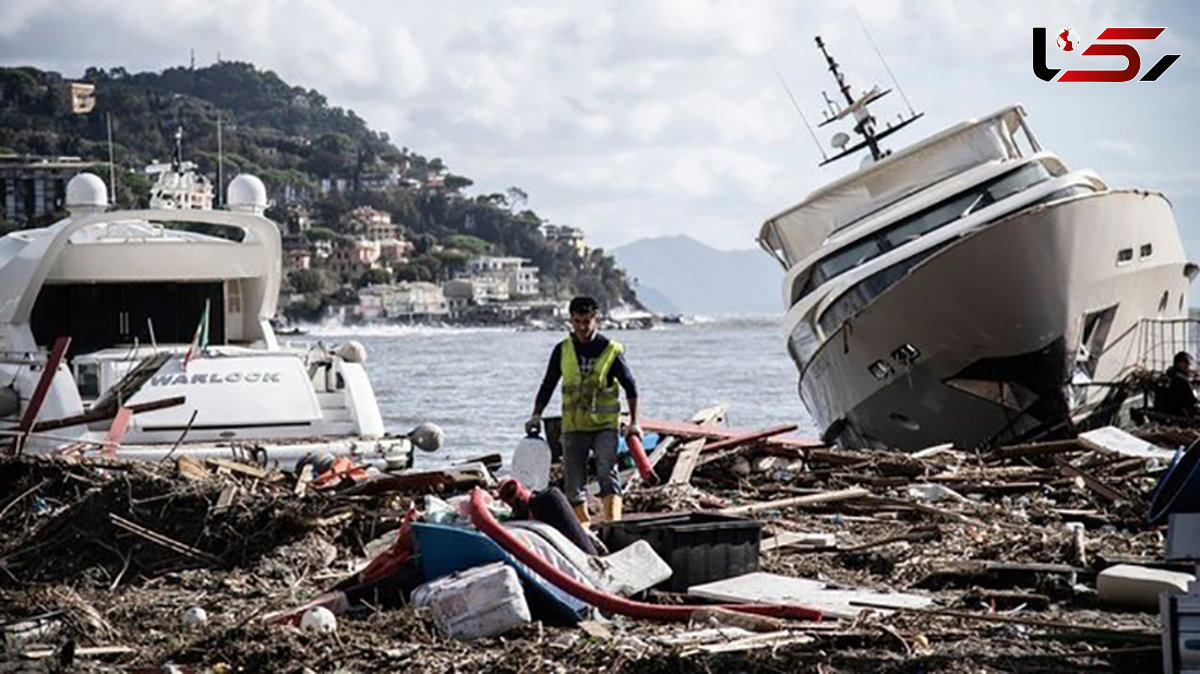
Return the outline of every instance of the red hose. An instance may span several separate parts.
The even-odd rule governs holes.
[[[484,492],[477,487],[473,490],[470,501],[472,521],[478,529],[537,574],[565,592],[578,599],[603,610],[636,618],[656,620],[689,620],[695,610],[713,606],[694,606],[660,605],[634,601],[599,591],[572,578],[546,561],[501,525],[490,513],[483,501]],[[722,609],[781,618],[812,620],[821,620],[822,614],[814,609],[792,605],[750,604],[717,605]]]
[[[628,435],[626,439],[629,448],[642,480],[647,484],[651,486],[657,485],[659,482],[658,478],[653,469],[644,450],[640,436],[634,435]]]

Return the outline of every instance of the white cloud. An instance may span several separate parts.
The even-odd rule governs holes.
[[[0,3],[0,63],[32,63],[77,75],[89,64],[154,70],[183,63],[193,45],[202,64],[220,51],[224,58],[250,61],[296,84],[323,92],[332,104],[352,109],[399,144],[442,159],[486,193],[520,185],[542,217],[585,227],[590,240],[606,247],[640,236],[685,233],[720,247],[749,248],[762,219],[801,199],[808,191],[857,167],[857,159],[817,170],[818,153],[771,68],[773,61],[811,122],[821,120],[822,93],[838,94],[812,39],[820,33],[855,91],[893,84],[854,15],[864,18],[903,89],[926,117],[886,144],[896,148],[959,121],[1021,100],[1041,141],[1073,166],[1091,166],[1118,185],[1187,174],[1200,147],[1189,120],[1199,105],[1200,16],[1185,2],[1158,3],[1085,0],[967,3],[948,0],[867,0],[796,3],[783,0],[606,0],[579,2],[459,0],[451,3],[372,0],[345,3],[323,0],[100,2],[96,0],[24,1]],[[1041,83],[1030,71],[1031,27],[1073,27],[1085,40],[1114,25],[1169,25],[1157,53],[1172,49],[1185,55],[1158,83],[1080,86]],[[876,107],[880,119],[893,119],[905,106],[896,93]],[[1055,67],[1072,67],[1067,55],[1054,49]],[[834,127],[816,131],[826,149]],[[1170,187],[1194,193],[1190,181]]]
[[[1139,145],[1129,141],[1121,139],[1099,139],[1094,143],[1100,150],[1106,153],[1125,160],[1137,160],[1143,158],[1145,155],[1143,148]]]

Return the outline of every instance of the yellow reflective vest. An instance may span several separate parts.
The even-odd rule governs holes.
[[[562,432],[589,432],[619,428],[620,405],[618,383],[613,381],[611,386],[607,384],[610,371],[617,357],[624,352],[624,346],[612,339],[586,376],[582,374],[572,339],[568,336],[562,343],[560,352],[562,379]]]

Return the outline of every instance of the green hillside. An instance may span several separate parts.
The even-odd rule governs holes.
[[[503,193],[471,195],[471,179],[452,172],[440,157],[429,158],[393,142],[386,133],[374,131],[352,111],[332,106],[320,92],[285,83],[278,75],[241,62],[221,62],[205,68],[171,68],[159,73],[128,73],[122,68],[90,68],[77,80],[28,67],[0,68],[0,152],[49,156],[77,156],[100,163],[108,159],[106,115],[111,115],[115,157],[119,170],[117,201],[122,206],[145,205],[148,183],[140,171],[147,163],[172,157],[176,127],[184,127],[183,155],[216,182],[219,119],[221,124],[225,183],[238,172],[251,172],[263,179],[277,207],[267,214],[283,222],[290,206],[305,205],[323,231],[337,238],[349,234],[341,229],[347,212],[364,204],[390,213],[406,237],[416,242],[419,255],[395,273],[397,280],[445,280],[460,270],[471,252],[528,257],[541,271],[543,295],[565,297],[574,293],[594,294],[606,304],[637,301],[624,273],[602,249],[582,254],[544,239],[541,217],[524,207],[526,193],[514,186]],[[72,114],[66,91],[68,81],[90,82],[96,86],[96,107],[87,114]],[[343,189],[322,191],[322,182],[340,184]]]

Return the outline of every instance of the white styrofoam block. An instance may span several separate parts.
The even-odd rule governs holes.
[[[720,601],[739,603],[794,604],[818,610],[831,617],[852,618],[865,609],[888,614],[887,609],[854,605],[860,603],[900,608],[924,608],[932,604],[932,599],[923,596],[896,592],[878,592],[874,590],[829,588],[824,581],[784,576],[765,572],[754,572],[745,575],[690,587],[687,591],[689,595]]]
[[[435,622],[442,631],[457,639],[466,640],[495,636],[519,625],[529,623],[532,619],[520,580],[515,570],[503,562],[495,562],[431,581],[414,590],[411,600],[414,606],[429,608]]]
[[[1173,458],[1175,451],[1164,449],[1136,437],[1114,426],[1109,426],[1080,434],[1078,438],[1082,445],[1094,450],[1105,450],[1126,456],[1144,458],[1154,458],[1169,461]]]
[[[1164,592],[1177,593],[1186,593],[1188,584],[1196,578],[1191,574],[1124,564],[1107,567],[1097,575],[1097,589],[1100,600],[1109,604],[1155,609],[1159,607],[1159,595]]]

